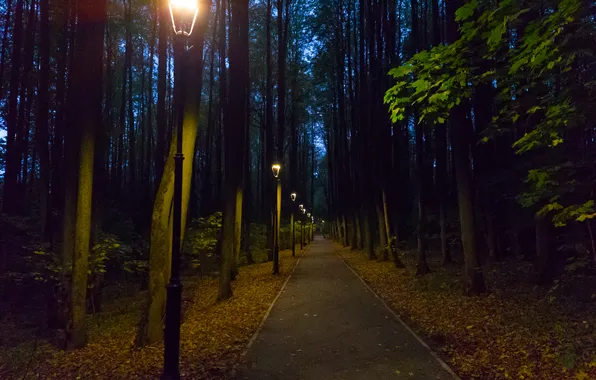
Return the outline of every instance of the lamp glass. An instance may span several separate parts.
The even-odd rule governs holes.
[[[192,34],[197,17],[199,8],[197,0],[169,0],[169,8],[173,27],[175,35],[183,35],[187,37]]]
[[[307,213],[307,216],[310,217],[311,215],[311,213]]]
[[[297,197],[297,193],[296,192],[292,192],[291,195],[291,200],[295,202]]]
[[[278,178],[281,170],[281,165],[278,163],[274,163],[272,166],[272,172],[275,178]]]

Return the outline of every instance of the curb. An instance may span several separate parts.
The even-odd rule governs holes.
[[[407,325],[387,303],[374,291],[354,269],[340,256],[337,250],[334,251],[338,257],[346,266],[364,285],[381,303],[391,314],[422,346],[426,348],[431,355],[441,366],[444,369],[456,380],[462,380],[423,340]]]
[[[271,303],[257,329],[249,341],[245,349],[240,356],[240,360],[241,359],[245,358],[249,350],[256,340],[262,329],[273,307],[281,295],[294,272],[303,257],[307,254],[310,249],[312,243],[306,247],[303,252],[299,257],[296,263],[272,302]]]

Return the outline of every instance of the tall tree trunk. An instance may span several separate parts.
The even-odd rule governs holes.
[[[465,265],[466,292],[471,295],[487,292],[484,280],[484,275],[478,257],[476,240],[474,203],[472,199],[474,193],[470,168],[470,144],[471,122],[466,118],[464,103],[451,110],[450,122],[452,146],[458,197],[462,244],[463,248]],[[455,11],[462,4],[461,0],[448,0],[446,4],[448,42],[454,42],[460,37],[455,19]]]
[[[88,267],[88,259],[90,244],[92,197],[95,142],[96,134],[99,129],[101,120],[103,53],[103,37],[106,14],[106,0],[80,0],[77,11],[78,15],[77,36],[74,61],[73,76],[74,91],[77,96],[73,99],[77,103],[76,124],[81,131],[79,162],[79,173],[76,220],[75,244],[71,290],[71,326],[69,338],[69,347],[76,348],[84,346],[87,340],[86,327],[86,302]]]
[[[156,12],[159,18],[158,37],[158,64],[157,87],[157,107],[156,114],[157,128],[155,158],[155,168],[156,180],[160,179],[164,170],[164,161],[166,154],[165,147],[167,123],[166,96],[166,71],[168,70],[167,53],[167,41],[170,22],[168,8],[164,2],[156,1]]]
[[[232,23],[230,27],[230,86],[235,89],[230,94],[230,107],[235,110],[229,117],[229,123],[225,123],[226,163],[226,194],[223,218],[222,257],[219,286],[218,300],[224,300],[232,297],[231,280],[231,271],[235,254],[235,248],[239,250],[239,239],[240,229],[236,227],[241,221],[243,189],[243,180],[242,175],[244,167],[243,162],[244,151],[237,148],[245,146],[247,115],[249,75],[248,64],[248,1],[231,2]]]
[[[49,142],[49,127],[48,123],[49,111],[49,102],[48,89],[50,82],[50,34],[49,11],[49,0],[40,0],[40,42],[39,46],[40,66],[37,106],[36,127],[37,125],[36,136],[40,159],[40,178],[41,182],[40,191],[40,228],[41,236],[47,241],[51,240],[50,219],[51,212],[49,193],[50,180]]]
[[[19,100],[21,57],[21,47],[23,36],[23,0],[17,0],[16,4],[14,24],[12,36],[13,45],[11,63],[9,92],[7,116],[6,159],[6,170],[4,176],[3,211],[9,214],[15,214],[18,209],[18,202],[14,202],[18,197],[17,181],[19,169],[19,164],[20,160],[18,152],[17,138],[18,122],[17,116]]]
[[[268,261],[273,260],[273,252],[272,248],[273,244],[273,209],[272,205],[274,192],[274,188],[268,175],[269,171],[268,166],[272,164],[274,160],[275,149],[273,107],[272,53],[272,34],[271,30],[272,16],[272,0],[267,0],[267,6],[265,26],[266,40],[266,124],[266,129],[265,133],[266,143],[266,153],[267,157],[265,170],[263,170],[263,188],[266,195],[265,200],[268,205],[269,223],[267,223],[268,251]]]

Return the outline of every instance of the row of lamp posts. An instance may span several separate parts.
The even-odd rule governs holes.
[[[172,254],[170,279],[167,285],[167,294],[164,336],[164,365],[161,380],[176,380],[180,379],[179,365],[181,304],[182,284],[180,278],[180,269],[182,206],[182,178],[184,157],[182,149],[183,145],[183,122],[185,95],[185,84],[184,79],[189,49],[189,38],[194,30],[199,12],[198,0],[168,0],[171,19],[174,33],[175,53],[175,71],[174,75],[175,83],[174,105],[176,114],[176,145],[174,181]],[[273,163],[272,168],[273,174],[276,181],[276,197],[273,221],[274,228],[273,251],[273,274],[279,274],[279,227],[281,216],[281,183],[279,175],[282,167],[279,163]],[[313,229],[314,217],[300,204],[300,210],[303,215],[301,226],[301,250],[306,240],[313,240]],[[292,254],[295,255],[294,211],[291,212]],[[307,220],[303,216],[307,216],[310,223],[309,238],[305,240],[304,231],[304,225]],[[294,205],[297,197],[296,191],[291,193],[291,199]]]
[[[273,222],[273,274],[279,274],[279,246],[280,232],[281,210],[281,194],[282,196],[280,175],[281,169],[281,164],[277,162],[272,164],[272,171],[276,185],[276,196],[274,205]],[[303,204],[299,204],[299,209],[302,213],[300,246],[302,251],[306,240],[311,241],[313,238],[313,229],[314,217],[305,209]],[[290,195],[292,202],[292,208],[290,213],[292,256],[295,256],[295,232],[294,209],[297,198],[297,193],[293,190]],[[309,222],[308,239],[304,235],[304,225],[308,220]]]

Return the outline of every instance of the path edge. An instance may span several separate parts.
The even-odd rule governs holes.
[[[271,311],[278,299],[281,295],[290,279],[294,273],[295,270],[302,259],[306,255],[310,249],[312,242],[310,243],[302,253],[283,284],[276,296],[271,303],[264,316],[257,329],[247,344],[244,350],[240,356],[240,359],[244,359],[251,347],[262,330],[263,327],[270,314]]]
[[[380,297],[378,293],[369,286],[365,281],[347,262],[339,253],[337,249],[334,249],[335,253],[338,257],[346,266],[364,285],[381,303],[400,324],[422,345],[441,366],[444,369],[456,380],[462,380],[432,349],[420,336],[413,331],[385,301]]]

